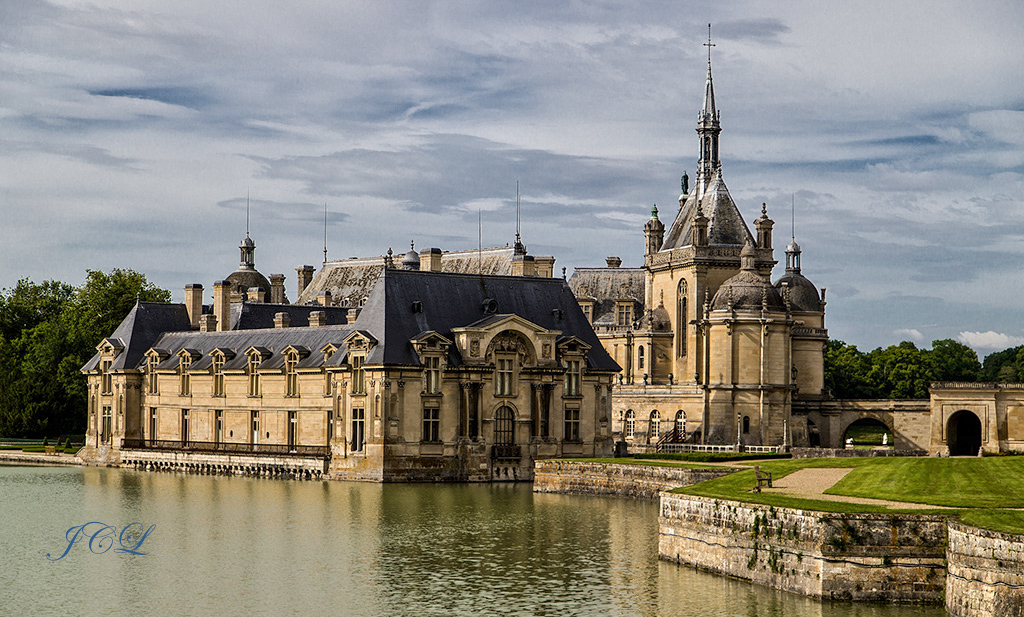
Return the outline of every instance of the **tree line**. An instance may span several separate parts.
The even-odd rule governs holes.
[[[147,281],[145,275],[130,269],[115,269],[108,273],[89,269],[85,283],[78,287],[57,280],[38,283],[23,278],[13,288],[0,291],[0,437],[53,437],[64,434],[82,434],[87,424],[86,380],[80,369],[96,352],[96,345],[114,331],[138,299],[145,301],[170,302],[171,292],[156,287]]]
[[[855,346],[836,340],[829,341],[825,355],[825,386],[835,398],[856,399],[927,399],[930,382],[942,381],[981,382],[1024,382],[1024,345],[989,354],[981,363],[973,349],[957,341],[944,339],[933,341],[931,349],[919,349],[914,343],[905,341],[885,348],[880,347],[868,352],[862,352]]]

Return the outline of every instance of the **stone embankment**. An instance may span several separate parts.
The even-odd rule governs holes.
[[[592,495],[607,495],[646,499],[657,499],[661,491],[689,485],[733,473],[738,469],[724,467],[690,468],[636,464],[616,464],[562,460],[540,460],[535,463],[533,491],[538,492],[561,493]]]
[[[782,508],[684,495],[664,494],[661,500],[659,554],[661,558],[776,588],[826,600],[939,603],[945,587],[945,559],[946,519],[942,516],[922,515],[828,513]]]
[[[29,465],[82,465],[82,461],[79,457],[68,454],[59,454],[29,453],[17,450],[0,450],[0,462],[5,463],[17,463]]]
[[[884,448],[861,449],[857,448],[824,448],[794,447],[790,449],[793,459],[816,458],[852,458],[875,457],[921,457],[928,456],[928,452],[924,450],[899,450]]]
[[[948,532],[946,595],[946,609],[951,617],[1024,616],[1024,536],[1007,534],[971,527],[950,521]]]

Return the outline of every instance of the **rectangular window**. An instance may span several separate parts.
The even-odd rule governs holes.
[[[250,438],[250,442],[253,446],[259,443],[259,412],[254,410],[250,412],[250,423],[251,427]]]
[[[219,444],[223,442],[223,410],[215,410],[214,425],[214,440],[215,444]]]
[[[581,369],[581,364],[580,360],[566,360],[566,367],[564,389],[565,396],[580,396]]]
[[[422,441],[427,442],[439,442],[439,408],[435,407],[428,407],[423,409],[423,432]]]
[[[295,411],[288,411],[288,447],[290,452],[296,452],[297,434],[297,417]]]
[[[213,396],[225,396],[225,386],[223,369],[224,363],[224,358],[221,356],[214,356],[212,365],[213,375]]]
[[[353,408],[352,411],[351,450],[356,452],[364,450],[364,435],[365,413],[364,408]]]
[[[622,303],[617,306],[617,326],[628,326],[632,324],[632,306],[626,303]]]
[[[181,442],[183,445],[189,442],[189,409],[182,409],[181,414]]]
[[[296,368],[297,360],[297,356],[291,353],[286,359],[285,363],[286,381],[286,396],[298,396],[298,385]]]
[[[101,443],[110,443],[112,436],[112,406],[103,406],[102,410],[101,427]]]
[[[593,307],[591,303],[586,303],[581,305],[584,314],[588,322],[593,322]]]
[[[359,394],[365,393],[365,370],[363,369],[364,357],[362,356],[353,356],[351,360],[352,372],[352,393]]]
[[[333,377],[331,373],[325,370],[324,373],[324,396],[333,396]]]
[[[580,442],[580,410],[577,408],[565,408],[564,431],[564,441],[571,442]]]
[[[510,358],[498,358],[496,361],[496,381],[495,396],[509,396],[513,395],[514,359]]]
[[[436,356],[428,356],[424,358],[425,374],[425,392],[431,394],[440,392],[440,357]]]
[[[102,394],[112,394],[112,386],[111,361],[104,361],[101,365]]]
[[[150,408],[149,425],[149,438],[152,442],[158,438],[157,431],[158,424],[157,421],[157,408],[154,407]]]

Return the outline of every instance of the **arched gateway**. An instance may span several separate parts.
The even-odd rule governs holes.
[[[959,410],[949,417],[946,428],[947,442],[950,456],[976,456],[981,446],[981,421],[973,412],[966,410]]]

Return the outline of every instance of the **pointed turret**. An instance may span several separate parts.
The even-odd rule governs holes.
[[[696,197],[699,201],[703,196],[720,164],[719,155],[719,135],[721,131],[720,118],[715,103],[710,50],[715,45],[711,43],[710,24],[709,25],[708,50],[708,62],[703,106],[698,119],[697,131],[701,145],[701,152],[695,189]]]
[[[651,255],[658,252],[663,244],[665,228],[664,224],[659,220],[657,207],[656,204],[652,207],[651,216],[644,229],[646,238],[646,255]]]

